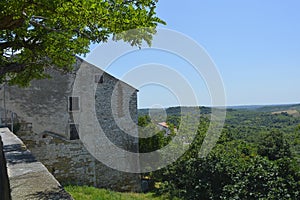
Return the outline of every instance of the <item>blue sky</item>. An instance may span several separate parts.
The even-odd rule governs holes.
[[[300,1],[294,0],[249,0],[245,1],[235,0],[205,0],[184,1],[172,0],[160,0],[157,9],[157,15],[168,23],[162,27],[178,31],[193,39],[206,50],[215,64],[223,80],[226,93],[227,105],[244,105],[300,103],[300,14]],[[209,94],[205,86],[205,81],[195,77],[189,65],[186,61],[175,56],[164,52],[154,52],[148,49],[131,53],[123,56],[108,68],[109,73],[121,78],[133,68],[139,65],[153,63],[159,63],[177,71],[190,81],[191,87],[195,89],[197,98],[201,99],[200,105],[211,105]],[[168,91],[168,87],[161,87],[157,85],[148,85],[139,88],[139,108],[151,107],[158,104],[162,107],[175,106],[178,102],[172,92]],[[87,60],[97,65],[102,56],[87,56]]]

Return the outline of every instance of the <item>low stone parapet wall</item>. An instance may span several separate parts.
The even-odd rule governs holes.
[[[7,168],[8,180],[4,182],[7,187],[9,181],[11,193],[12,200],[18,199],[23,200],[47,199],[57,200],[69,200],[73,199],[61,186],[60,184],[42,163],[38,162],[32,154],[18,137],[11,132],[10,132],[8,128],[0,128],[0,135],[2,139],[3,143],[3,148],[4,156],[6,160],[7,164]],[[1,162],[2,165],[2,159]],[[2,190],[1,193],[2,196]]]

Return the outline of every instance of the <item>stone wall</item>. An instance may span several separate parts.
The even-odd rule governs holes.
[[[75,185],[87,185],[121,191],[140,191],[140,178],[135,174],[121,172],[111,169],[95,159],[86,149],[80,140],[68,140],[58,135],[51,133],[38,134],[30,133],[27,131],[19,131],[18,135],[32,152],[48,169],[62,185],[66,185],[70,184]]]
[[[11,191],[11,195],[12,199],[33,200],[46,200],[50,199],[55,200],[73,200],[73,198],[63,189],[58,181],[49,172],[44,165],[36,160],[36,159],[20,139],[6,128],[0,128],[0,134],[3,141],[3,145],[4,153],[7,163],[7,168]],[[0,196],[3,195],[1,191]],[[0,199],[3,200],[2,196]]]
[[[71,74],[67,75],[54,70],[49,70],[52,76],[52,79],[38,80],[32,81],[31,87],[25,88],[20,88],[16,86],[9,87],[9,86],[2,87],[0,91],[0,104],[2,108],[4,104],[4,97],[6,98],[5,101],[7,112],[12,111],[21,119],[32,124],[32,128],[34,132],[39,133],[46,131],[51,131],[63,135],[67,135],[68,131],[67,126],[69,118],[68,107],[68,98],[72,91],[72,81],[76,75]]]
[[[89,185],[123,191],[140,191],[140,178],[138,174],[117,171],[118,167],[124,168],[128,171],[139,171],[139,161],[137,157],[130,157],[125,152],[138,152],[137,107],[137,90],[129,85],[121,81],[88,63],[78,59],[76,67],[77,71],[67,74],[52,70],[48,70],[53,79],[33,81],[29,88],[5,87],[0,91],[0,105],[3,105],[5,96],[6,109],[18,115],[17,121],[22,124],[21,130],[17,135],[22,139],[38,160],[42,162],[55,177],[63,184]],[[76,98],[76,109],[70,111],[70,97]],[[105,164],[114,162],[117,161],[116,167],[107,167]],[[71,135],[71,130],[76,127],[75,136]],[[100,162],[101,158],[106,158],[106,163]],[[116,145],[120,151],[113,151]]]
[[[8,177],[7,173],[6,160],[4,154],[3,148],[3,144],[2,139],[0,134],[0,199],[3,200],[9,200],[11,199],[10,192],[10,186]]]

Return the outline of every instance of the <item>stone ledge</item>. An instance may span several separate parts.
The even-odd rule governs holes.
[[[0,134],[2,138],[5,157],[6,157],[8,174],[10,184],[12,200],[33,200],[37,199],[41,200],[45,199],[60,200],[72,200],[73,198],[63,189],[59,183],[47,169],[42,163],[38,162],[35,158],[18,137],[11,132],[10,132],[8,128],[0,128]]]

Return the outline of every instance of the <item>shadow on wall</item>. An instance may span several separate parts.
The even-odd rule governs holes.
[[[38,161],[36,159],[29,150],[25,150],[20,152],[21,151],[13,151],[17,149],[22,149],[23,147],[19,144],[14,144],[12,145],[7,145],[4,147],[4,151],[7,152],[6,155],[7,163],[10,164],[15,165],[13,164],[28,163],[33,163]]]
[[[1,135],[0,137],[0,199],[3,200],[11,200],[10,189],[9,181],[7,172],[6,161],[4,155],[3,149],[3,145]]]

